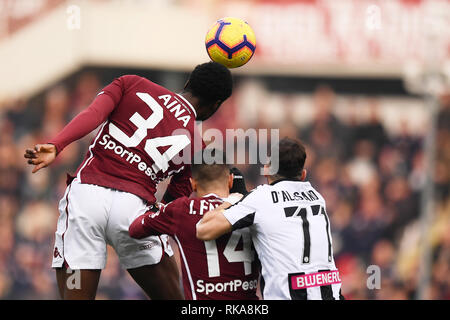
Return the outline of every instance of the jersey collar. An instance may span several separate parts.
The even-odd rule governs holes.
[[[176,95],[182,99],[190,108],[194,114],[195,116],[196,118],[197,116],[197,114],[195,109],[190,102],[181,95],[177,93]]]
[[[213,193],[208,193],[210,194],[207,194],[201,197],[209,197],[213,196],[219,198],[220,198],[217,194]]]
[[[270,185],[274,185],[280,182],[285,181],[298,182],[302,182],[301,180],[294,178],[283,178],[272,182],[271,184],[270,182]]]

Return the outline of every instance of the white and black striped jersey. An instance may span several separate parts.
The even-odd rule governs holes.
[[[283,179],[268,185],[260,185],[237,203],[224,211],[224,215],[232,225],[233,230],[250,227],[254,245],[262,265],[261,286],[264,299],[342,299],[340,292],[341,284],[340,278],[334,262],[329,219],[327,215],[325,200],[309,183],[296,180]]]

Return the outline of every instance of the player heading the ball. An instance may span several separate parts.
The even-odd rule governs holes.
[[[100,274],[106,263],[107,243],[114,248],[123,267],[152,299],[182,299],[179,287],[177,267],[166,235],[147,237],[139,240],[129,237],[128,228],[135,217],[143,213],[156,202],[155,194],[158,183],[168,177],[172,178],[163,199],[167,202],[192,193],[190,181],[191,172],[190,163],[174,161],[175,156],[186,150],[191,154],[205,145],[194,146],[196,130],[195,121],[207,120],[232,93],[232,77],[230,71],[222,65],[214,62],[208,62],[195,67],[182,91],[175,93],[145,78],[135,75],[120,76],[103,89],[88,108],[75,117],[60,133],[46,144],[38,144],[32,149],[26,150],[25,157],[35,172],[51,164],[66,146],[100,127],[74,177],[70,177],[66,191],[59,205],[60,215],[57,226],[52,267],[56,269],[59,290],[63,299],[95,299]],[[81,290],[72,290],[67,287],[68,268],[81,271]]]

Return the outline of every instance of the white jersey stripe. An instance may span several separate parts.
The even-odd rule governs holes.
[[[178,245],[186,270],[191,288],[192,298],[193,300],[197,300],[195,289],[190,271],[185,255],[183,249],[179,240],[175,234],[175,237],[174,237]]]
[[[81,179],[81,171],[90,163],[94,156],[92,152],[92,149],[95,145],[102,132],[104,127],[107,123],[107,121],[105,121],[102,125],[95,138],[93,142],[89,147],[90,156],[89,157],[85,162],[78,172],[77,177],[79,179],[80,183],[82,182]]]
[[[194,113],[195,117],[197,117],[197,113],[195,109],[189,101],[181,95],[179,94],[176,95],[181,98],[189,107],[192,111]]]

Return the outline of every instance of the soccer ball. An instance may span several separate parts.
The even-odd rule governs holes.
[[[256,48],[256,40],[254,32],[247,22],[237,18],[227,17],[219,20],[210,28],[206,35],[205,44],[209,57],[214,61],[222,64],[229,68],[236,68],[245,64],[250,60],[254,53]]]

